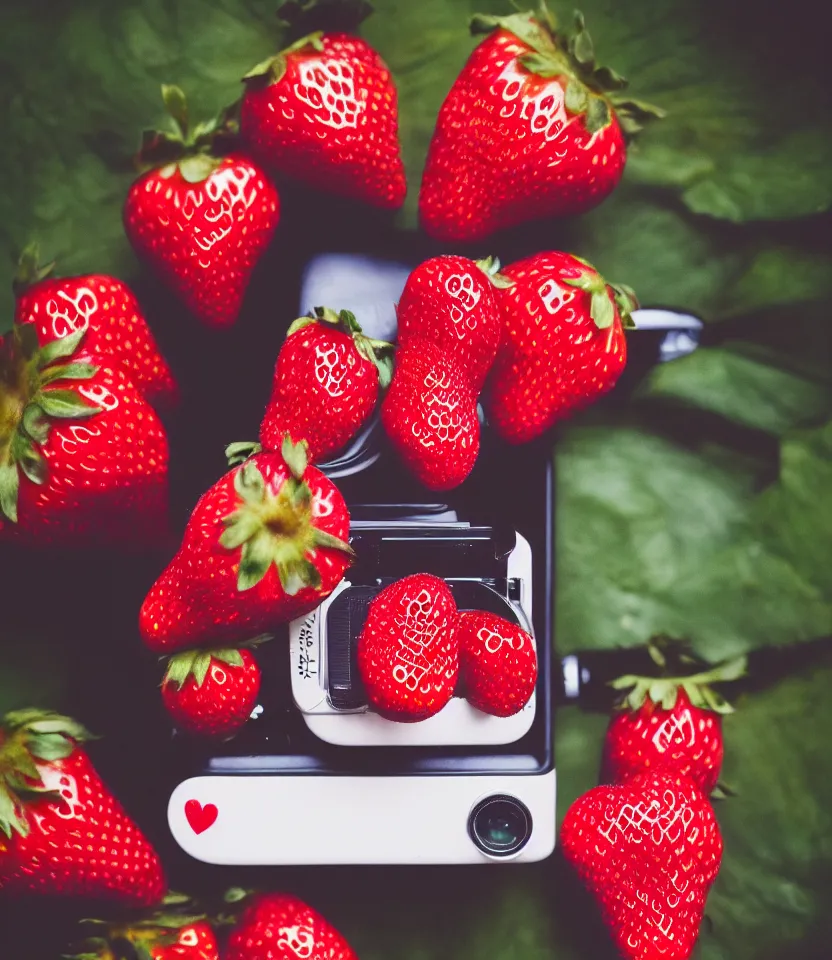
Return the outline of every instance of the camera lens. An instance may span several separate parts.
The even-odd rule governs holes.
[[[468,827],[471,838],[478,848],[489,855],[496,857],[506,857],[515,854],[525,846],[531,836],[532,828],[532,818],[529,810],[524,804],[515,798],[507,795],[495,795],[480,801],[471,812]]]

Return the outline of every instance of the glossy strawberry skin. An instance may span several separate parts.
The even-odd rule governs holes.
[[[372,601],[364,628],[358,642],[357,655],[358,668],[372,708],[386,718],[401,722],[421,721],[439,712],[453,695],[459,669],[459,639],[458,616],[453,596],[444,581],[430,574],[415,574],[396,581],[383,589]]]
[[[708,795],[712,792],[718,781],[724,754],[721,716],[713,711],[692,705],[684,690],[678,689],[676,705],[668,711],[648,697],[637,711],[628,710],[619,713],[612,719],[606,734],[604,760],[606,778],[619,783],[647,770],[668,768],[690,778]]]
[[[480,430],[475,396],[460,366],[436,344],[421,340],[411,346],[398,348],[393,380],[381,406],[381,420],[390,442],[408,468],[419,481],[430,490],[447,490],[456,487],[466,479],[475,465],[479,449]]]
[[[224,960],[357,960],[356,956],[342,935],[320,914],[294,896],[275,893],[259,895],[245,910],[230,935]]]
[[[270,241],[279,220],[278,192],[258,166],[242,155],[230,155],[220,161],[216,169],[203,181],[192,183],[185,180],[176,164],[152,170],[142,176],[131,186],[124,208],[125,230],[134,248],[182,300],[190,311],[208,326],[218,328],[229,327],[237,319],[254,267]]]
[[[409,276],[397,307],[398,327],[397,341],[400,347],[417,346],[419,341],[431,342],[448,354],[463,370],[474,394],[478,395],[494,360],[501,336],[501,323],[494,285],[475,261],[463,257],[445,255],[430,259],[419,265]]]
[[[479,710],[496,716],[507,717],[520,712],[532,696],[537,680],[537,658],[531,637],[519,626],[491,613],[467,611],[459,615],[460,674],[466,699]]]
[[[38,765],[44,787],[62,794],[59,802],[31,801],[25,810],[30,832],[24,838],[15,832],[10,840],[0,832],[0,895],[32,894],[86,897],[113,900],[132,906],[149,906],[158,903],[166,893],[166,883],[160,861],[152,847],[101,781],[85,754],[78,748],[67,758]]]
[[[310,46],[286,55],[286,72],[278,82],[269,84],[250,83],[242,101],[240,120],[242,133],[254,155],[265,167],[299,179],[318,189],[356,199],[384,209],[397,209],[404,203],[406,184],[397,133],[398,121],[397,93],[386,64],[364,40],[345,34],[323,34],[323,51],[316,51]]]
[[[617,306],[613,299],[614,321],[609,329],[599,329],[590,315],[590,294],[564,282],[592,269],[566,253],[548,251],[507,266],[501,272],[515,284],[497,291],[503,323],[500,348],[490,374],[484,403],[489,424],[507,443],[520,444],[536,439],[558,422],[597,400],[613,387],[625,368],[627,356],[626,339]]]
[[[163,703],[179,728],[195,735],[214,738],[226,738],[238,732],[249,718],[257,702],[261,679],[261,671],[252,653],[244,649],[239,651],[244,665],[237,666],[212,658],[205,680],[199,687],[194,677],[190,676],[181,687],[169,680],[162,684]]]
[[[150,954],[153,960],[219,960],[219,949],[216,937],[210,925],[204,921],[183,926],[180,930],[176,942],[165,946],[155,946],[150,948]]]
[[[314,322],[289,335],[280,351],[276,364],[271,397],[260,428],[260,442],[266,450],[279,450],[284,436],[288,433],[294,441],[307,441],[310,462],[320,462],[343,448],[371,414],[377,401],[379,389],[377,370],[373,364],[359,353],[352,337],[339,330],[329,329]]]
[[[302,616],[314,609],[338,585],[349,563],[347,556],[336,550],[320,547],[313,559],[321,578],[321,588],[305,587],[292,596],[286,595],[273,565],[257,585],[241,593],[237,586],[240,550],[228,550],[220,544],[224,519],[234,512],[240,501],[234,487],[234,477],[244,464],[229,471],[200,498],[188,522],[179,551],[151,589],[140,610],[140,635],[152,651],[167,653],[193,646],[230,645],[268,632],[274,626]],[[335,485],[314,467],[307,467],[304,477],[311,490],[314,525],[345,541],[349,532],[349,515],[342,496]],[[289,470],[280,454],[264,452],[250,458],[264,476],[268,489],[276,493],[289,478]]]
[[[559,836],[564,855],[594,895],[621,956],[633,960],[688,960],[694,947],[704,911],[707,893],[719,870],[723,846],[719,828],[709,801],[689,778],[653,770],[640,775],[620,786],[594,788],[577,800],[567,812]]]
[[[0,516],[0,538],[33,545],[89,546],[114,545],[124,548],[158,546],[168,532],[168,445],[163,425],[133,382],[120,369],[107,367],[101,357],[81,350],[72,357],[73,362],[94,364],[98,371],[89,379],[56,383],[87,402],[101,407],[101,412],[81,419],[53,419],[47,441],[38,448],[47,464],[47,481],[39,486],[21,473],[15,524]]]
[[[109,366],[118,366],[133,381],[149,402],[158,407],[171,407],[178,398],[177,386],[142,313],[134,294],[126,284],[116,278],[104,275],[86,275],[75,277],[43,280],[27,288],[16,300],[15,324],[34,323],[41,346],[86,327],[84,348],[107,359]]]
[[[517,62],[532,49],[504,28],[484,39],[474,50],[442,106],[428,153],[419,199],[420,220],[427,234],[444,242],[470,242],[486,238],[495,231],[545,217],[564,217],[586,212],[608,196],[621,179],[626,159],[626,147],[622,130],[613,113],[608,125],[593,135],[587,131],[583,116],[574,116],[565,109],[564,79],[538,77]]]

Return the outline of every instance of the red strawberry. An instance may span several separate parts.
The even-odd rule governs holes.
[[[479,393],[495,357],[501,334],[501,321],[495,288],[503,288],[510,284],[499,272],[499,261],[493,258],[476,262],[463,257],[446,255],[433,258],[420,264],[409,275],[397,307],[398,330],[397,342],[400,347],[416,346],[425,341],[434,343],[460,366],[475,395]]]
[[[230,935],[224,960],[357,960],[356,956],[342,935],[317,912],[294,896],[275,893],[258,895],[245,910]]]
[[[533,693],[537,679],[537,658],[532,639],[522,628],[496,615],[485,612],[462,612],[459,619],[460,672],[467,700],[478,709],[489,714],[505,717],[518,713],[527,704]]]
[[[618,783],[649,769],[668,768],[693,780],[705,793],[710,794],[717,785],[723,758],[722,715],[733,712],[733,708],[710,687],[710,683],[737,679],[746,670],[744,657],[691,676],[674,678],[624,676],[612,684],[616,689],[625,690],[632,688],[620,704],[621,711],[611,722],[606,734],[604,760],[605,776]]]
[[[708,799],[686,778],[658,771],[641,774],[621,786],[596,787],[572,804],[560,829],[560,839],[563,851],[599,904],[603,918],[622,956],[631,960],[688,960],[696,941],[708,891],[719,870],[723,846],[718,824]]]
[[[316,32],[304,37],[274,56],[256,66],[244,78],[247,88],[241,104],[241,131],[258,160],[268,168],[302,180],[313,187],[388,209],[401,208],[407,190],[397,133],[398,119],[397,92],[385,62],[365,41],[349,34]]]
[[[421,483],[433,490],[448,490],[462,483],[473,468],[479,451],[479,424],[476,400],[496,353],[502,331],[495,290],[509,283],[498,272],[499,262],[492,258],[477,262],[456,256],[440,256],[420,264],[409,276],[397,308],[398,324],[396,364],[392,384],[382,407],[382,422],[396,450]]]
[[[320,462],[346,445],[374,410],[380,388],[389,385],[392,363],[392,345],[364,336],[353,314],[348,311],[335,312],[326,308],[317,308],[312,316],[300,318],[292,324],[277,359],[271,398],[260,429],[261,444],[268,450],[279,449],[287,433],[295,441],[306,441],[310,462]]]
[[[267,632],[271,627],[309,613],[337,586],[349,564],[352,551],[346,541],[349,531],[349,513],[337,487],[315,467],[307,466],[305,448],[286,441],[281,453],[261,452],[229,471],[200,498],[187,525],[180,550],[150,590],[140,610],[140,630],[145,643],[153,650],[166,653],[193,646],[234,646]]]
[[[162,685],[162,697],[165,706],[179,728],[193,734],[202,736],[228,738],[238,732],[249,718],[256,703],[260,687],[261,671],[251,651],[244,649],[185,650],[171,658]]]
[[[57,279],[48,277],[53,265],[40,268],[37,264],[37,247],[33,245],[24,251],[16,285],[17,300],[15,318],[17,324],[33,323],[41,346],[85,328],[84,348],[107,358],[108,365],[120,367],[153,405],[170,406],[177,400],[177,386],[130,288],[117,278],[103,275],[88,275]]]
[[[504,440],[517,445],[535,439],[560,420],[593,403],[614,386],[625,366],[627,353],[624,328],[634,326],[629,312],[637,305],[633,291],[626,287],[607,284],[592,266],[576,256],[556,251],[538,254],[504,268],[503,273],[514,285],[497,291],[504,323],[501,344],[491,373],[485,403],[489,423]]]
[[[412,346],[398,348],[394,376],[381,408],[381,421],[393,446],[411,471],[423,485],[432,490],[446,490],[456,487],[465,480],[473,468],[479,451],[479,423],[477,413],[477,399],[461,367],[435,343],[420,341]]]
[[[152,168],[131,185],[124,208],[124,228],[136,252],[146,260],[198,318],[211,327],[228,327],[236,321],[255,265],[268,245],[279,220],[279,199],[276,189],[257,165],[238,151],[218,156],[220,138],[227,133],[229,120],[200,125],[189,131],[183,93],[177,87],[163,86],[163,100],[178,126],[178,134],[158,134],[146,142],[139,161]]]
[[[165,880],[160,861],[152,847],[101,781],[79,744],[90,737],[81,725],[55,713],[31,709],[8,713],[0,723],[0,894],[33,893],[108,899],[139,907],[158,903],[165,894]]]
[[[616,92],[627,83],[610,69],[596,67],[592,45],[581,16],[576,15],[576,31],[571,40],[560,34],[543,3],[537,11],[506,16],[477,16],[472,19],[472,32],[490,34],[472,53],[441,108],[428,153],[419,199],[420,218],[426,232],[436,239],[452,242],[480,240],[502,228],[545,217],[579,214],[597,205],[611,193],[622,176],[626,158],[624,131],[635,132],[644,120],[662,113],[646,104],[623,100]]]
[[[210,925],[204,921],[185,925],[180,928],[174,941],[170,943],[160,942],[150,947],[149,953],[152,960],[219,960],[219,949],[215,934]]]
[[[430,574],[415,574],[396,581],[383,589],[370,604],[366,623],[358,641],[357,654],[358,668],[371,705],[378,713],[392,720],[407,722],[423,720],[439,712],[448,702],[453,694],[459,667],[459,634],[457,609],[453,596],[444,581]]]
[[[153,545],[167,529],[167,492],[168,450],[165,432],[154,411],[120,368],[110,367],[81,343],[87,334],[84,328],[38,349],[36,328],[30,324],[17,325],[0,343],[0,537],[36,544],[91,545]]]

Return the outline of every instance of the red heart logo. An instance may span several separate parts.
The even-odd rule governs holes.
[[[210,803],[203,805],[196,799],[191,799],[185,803],[185,816],[194,833],[200,834],[212,826],[217,819],[218,815],[218,809],[215,805]]]

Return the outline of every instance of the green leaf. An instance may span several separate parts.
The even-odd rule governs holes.
[[[262,522],[256,514],[240,510],[225,519],[226,528],[222,534],[219,541],[224,548],[231,550],[241,546],[253,536],[262,526]]]
[[[261,530],[243,544],[239,567],[237,587],[239,591],[246,591],[257,585],[265,576],[273,560],[274,554],[274,541],[270,533],[265,530]]]
[[[51,426],[39,404],[35,403],[29,403],[24,409],[21,422],[24,431],[36,443],[40,445],[44,444],[48,438]]]
[[[69,390],[50,389],[37,393],[34,400],[48,416],[60,418],[82,418],[92,416],[102,412],[102,408],[97,406],[79,395]]]
[[[832,414],[832,377],[827,377],[825,381],[806,378],[776,367],[779,357],[769,354],[769,363],[748,357],[729,346],[724,348],[701,348],[685,357],[653,368],[640,393],[647,398],[677,401],[719,414],[745,426],[780,435],[793,428],[824,423]]]
[[[184,179],[190,183],[199,183],[207,179],[219,166],[219,160],[206,154],[197,154],[192,156],[187,156],[178,162],[179,171]]]
[[[0,464],[0,512],[13,523],[17,523],[17,502],[19,486],[19,476],[17,464],[12,463]]]
[[[49,762],[67,757],[71,754],[75,747],[71,740],[59,733],[43,733],[31,736],[27,740],[27,745],[32,755],[41,760]]]
[[[653,635],[686,636],[703,659],[714,662],[758,647],[832,635],[832,585],[825,573],[832,534],[832,510],[827,509],[824,491],[832,484],[832,425],[783,437],[779,479],[771,482],[772,463],[735,452],[707,438],[706,423],[686,413],[681,442],[652,431],[647,422],[630,419],[615,426],[573,426],[565,435],[556,457],[558,488],[557,551],[559,572],[556,636],[562,650],[636,645]]]
[[[246,504],[255,505],[262,503],[266,495],[266,488],[264,479],[256,464],[247,460],[236,472],[234,478],[234,489]]]
[[[288,433],[283,440],[281,448],[281,455],[289,468],[293,476],[298,480],[302,480],[308,464],[308,458],[307,447],[304,441],[296,443],[292,441]]]
[[[230,443],[225,449],[225,455],[229,466],[234,466],[243,462],[250,457],[262,451],[262,447],[258,442],[248,441]]]
[[[88,379],[95,375],[99,368],[91,364],[90,363],[79,363],[51,366],[40,375],[40,384],[44,385],[60,379]]]
[[[85,326],[62,338],[58,338],[48,343],[39,349],[38,364],[39,369],[43,369],[56,360],[73,355],[87,332],[87,327]]]
[[[613,325],[615,317],[615,312],[613,303],[607,290],[602,290],[594,291],[591,296],[590,314],[598,329],[606,329]]]
[[[180,87],[174,85],[162,84],[162,97],[166,110],[176,123],[183,138],[187,136],[189,127],[187,101],[184,93]]]

